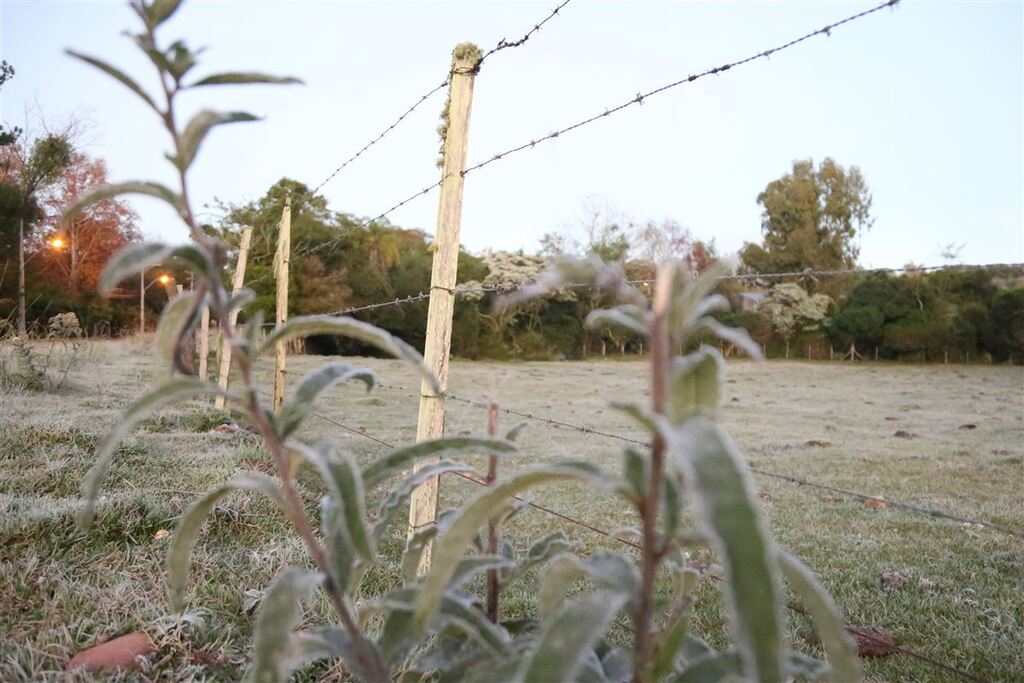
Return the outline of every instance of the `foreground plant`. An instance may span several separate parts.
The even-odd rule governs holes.
[[[215,385],[188,375],[189,340],[204,306],[210,306],[237,358],[240,379],[230,398],[243,407],[274,461],[275,475],[247,471],[205,494],[181,515],[168,558],[170,600],[175,611],[185,606],[190,554],[206,517],[222,497],[242,488],[258,492],[283,511],[308,552],[310,568],[286,568],[265,593],[257,620],[250,679],[277,682],[314,660],[340,658],[357,678],[376,683],[387,681],[713,681],[733,677],[770,682],[794,678],[848,681],[860,676],[853,651],[832,604],[811,573],[772,545],[735,448],[713,422],[718,403],[722,358],[711,348],[673,359],[671,352],[703,329],[757,353],[743,333],[723,327],[709,315],[724,305],[711,276],[686,283],[670,265],[659,274],[653,305],[625,281],[621,269],[596,262],[564,261],[504,304],[511,305],[568,283],[587,284],[614,296],[619,306],[592,314],[589,324],[619,326],[650,340],[651,405],[615,404],[650,434],[650,449],[626,449],[621,472],[607,471],[585,462],[558,462],[499,478],[496,459],[514,453],[513,435],[446,438],[399,448],[361,468],[347,451],[304,443],[298,436],[318,397],[337,383],[356,380],[371,388],[377,383],[373,372],[333,361],[303,377],[280,410],[273,412],[262,402],[251,371],[258,355],[293,338],[317,334],[347,335],[407,361],[433,382],[417,351],[383,331],[350,318],[314,316],[294,318],[259,342],[262,317],[256,312],[243,327],[230,321],[254,296],[247,290],[230,297],[221,282],[228,248],[198,228],[189,201],[187,173],[205,136],[215,125],[253,119],[249,114],[202,111],[182,128],[177,124],[175,100],[183,90],[222,84],[295,82],[253,73],[224,73],[188,82],[196,57],[181,41],[162,49],[156,31],[180,6],[176,1],[132,4],[145,29],[134,40],[157,69],[163,93],[159,101],[121,71],[92,57],[75,55],[122,82],[160,116],[172,138],[178,189],[138,181],[99,188],[78,205],[131,191],[158,197],[173,206],[189,229],[194,243],[179,248],[149,243],[126,248],[109,263],[101,283],[106,290],[152,264],[170,259],[185,261],[197,274],[197,288],[174,299],[161,315],[156,344],[178,374],[137,401],[103,441],[84,486],[83,522],[88,525],[117,444],[147,413],[176,401],[221,393]],[[616,494],[636,510],[641,558],[607,552],[580,559],[560,531],[520,550],[499,539],[500,524],[515,511],[516,498],[540,485],[570,480]],[[431,477],[455,471],[486,482],[477,496],[409,536],[403,558],[404,582],[377,600],[357,602],[363,575],[379,561],[378,545],[403,515],[413,490]],[[690,553],[708,545],[717,555],[724,572],[734,647],[716,653],[688,630],[696,589],[705,574],[690,565]],[[831,662],[829,666],[784,649],[780,572],[806,604]],[[497,592],[546,564],[539,581],[537,619],[502,621]],[[302,600],[316,590],[325,593],[338,622],[299,630]],[[294,475],[306,464],[323,480],[318,523],[311,522]],[[635,636],[631,648],[611,647],[605,634],[618,619],[627,619]],[[491,456],[487,476],[450,457],[461,452]],[[466,585],[480,574],[488,575],[487,612]],[[365,491],[386,483],[391,489],[372,515]],[[435,543],[430,569],[420,577],[416,569],[428,543]],[[701,526],[686,530],[682,514],[691,502]],[[407,475],[418,458],[439,456],[439,462]],[[668,598],[658,594],[659,579],[675,587]],[[589,589],[569,597],[581,580]]]

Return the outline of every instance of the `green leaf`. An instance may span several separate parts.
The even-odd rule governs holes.
[[[710,317],[704,317],[699,322],[699,328],[705,328],[720,339],[741,349],[750,357],[756,359],[763,359],[761,347],[752,339],[746,329],[729,327]]]
[[[528,426],[528,422],[522,421],[513,426],[511,429],[509,429],[505,436],[505,440],[512,442],[516,441],[520,433]]]
[[[486,455],[500,455],[516,452],[515,445],[501,439],[482,437],[442,437],[442,438],[418,442],[414,445],[397,449],[365,467],[363,471],[363,479],[366,487],[372,487],[411,466],[416,460],[427,457],[443,457],[468,451]]]
[[[136,274],[148,267],[161,262],[169,256],[174,247],[159,243],[141,243],[128,245],[116,252],[110,259],[103,270],[98,286],[99,293],[104,296],[109,295],[118,284],[128,277]]]
[[[598,330],[608,328],[617,328],[642,337],[648,336],[649,331],[645,322],[642,309],[634,305],[625,305],[610,309],[601,309],[590,312],[585,321],[585,326],[590,329]]]
[[[350,455],[333,451],[324,451],[295,442],[288,442],[287,447],[300,455],[315,467],[326,484],[331,494],[339,504],[340,517],[349,541],[356,552],[368,562],[374,562],[376,558],[375,544],[367,522],[363,482],[358,468]]]
[[[186,218],[187,214],[182,197],[165,186],[158,183],[143,181],[130,181],[119,183],[98,185],[84,192],[79,199],[64,209],[61,216],[62,221],[66,220],[78,213],[95,204],[115,197],[127,194],[141,194],[159,199],[170,205],[180,217]],[[125,248],[137,247],[142,245],[133,244]]]
[[[279,683],[287,678],[286,664],[293,651],[292,632],[298,624],[301,615],[300,602],[324,579],[321,574],[292,567],[283,571],[264,597],[257,619],[254,637],[254,656],[252,669],[248,673],[247,680],[257,683]]]
[[[133,79],[123,72],[109,64],[97,58],[69,49],[65,53],[90,65],[102,71],[120,82],[145,101],[152,109],[158,113],[162,113],[153,98],[137,83]],[[66,213],[73,213],[69,211]]]
[[[287,436],[295,431],[312,412],[320,395],[336,384],[354,379],[364,382],[368,391],[376,385],[377,378],[373,371],[363,368],[353,368],[345,363],[333,362],[324,365],[303,376],[291,397],[282,408],[280,421],[282,436]]]
[[[199,322],[200,312],[197,295],[194,291],[183,291],[168,302],[160,316],[155,337],[155,343],[159,355],[172,364],[182,340]]]
[[[635,502],[639,502],[645,497],[648,483],[648,459],[631,447],[625,447],[623,451],[623,479],[627,484],[630,498]]]
[[[568,539],[562,531],[557,531],[546,536],[533,543],[530,547],[523,561],[504,577],[502,583],[506,586],[521,577],[532,568],[565,554],[573,551],[579,544]]]
[[[674,538],[680,529],[683,509],[683,502],[681,492],[681,484],[676,480],[674,472],[669,472],[663,479],[663,512],[664,516],[663,533],[666,538]]]
[[[635,402],[623,401],[610,401],[609,407],[623,413],[632,419],[641,427],[652,436],[659,434],[659,430],[656,419],[648,409]]]
[[[159,408],[184,399],[202,396],[229,395],[213,384],[189,377],[178,377],[165,382],[140,398],[123,413],[113,428],[105,435],[98,448],[95,462],[87,474],[82,489],[85,505],[80,517],[80,523],[87,528],[91,525],[94,514],[96,500],[110,467],[117,445],[146,415]]]
[[[209,491],[189,506],[180,517],[168,554],[168,589],[171,606],[174,611],[179,612],[183,609],[192,548],[204,521],[219,500],[232,491],[246,489],[259,492],[272,501],[283,507],[284,503],[283,496],[279,480],[258,472],[246,472],[236,476],[229,481]]]
[[[620,595],[631,604],[635,602],[641,582],[637,569],[629,560],[620,555],[607,552],[598,552],[586,561],[572,555],[565,555],[557,559],[550,565],[543,578],[538,596],[538,610],[542,618],[546,618],[557,610],[566,597],[568,590],[576,580],[587,579],[603,592]]]
[[[415,611],[416,626],[422,632],[439,607],[444,590],[447,585],[466,549],[479,529],[486,524],[496,509],[516,494],[544,483],[569,480],[587,481],[591,478],[580,467],[548,466],[525,471],[498,482],[483,491],[466,503],[448,529],[435,544],[430,570],[424,578]]]
[[[408,537],[403,555],[401,570],[404,582],[408,584],[417,580],[417,573],[421,558],[425,549],[434,538],[449,527],[455,516],[456,510],[452,509],[446,509],[439,514],[435,523],[416,530]]]
[[[228,307],[229,312],[237,309],[241,309],[256,299],[256,295],[255,291],[247,287],[242,287],[232,293],[229,298]]]
[[[448,460],[428,465],[412,473],[395,487],[391,491],[385,500],[381,503],[373,529],[372,535],[377,542],[381,541],[387,530],[401,513],[408,510],[408,502],[416,488],[435,476],[450,472],[472,472],[476,471],[471,466]]]
[[[177,11],[181,4],[182,0],[153,0],[150,4],[146,6],[146,14],[150,24],[154,28],[166,21]]]
[[[449,582],[448,588],[456,591],[477,575],[491,569],[500,570],[512,567],[512,563],[505,557],[501,555],[494,555],[482,554],[463,558],[458,564]]]
[[[717,261],[693,280],[687,280],[684,273],[677,269],[673,273],[672,293],[669,328],[680,341],[684,340],[696,331],[695,321],[700,310],[705,307],[704,300],[718,286],[718,278],[726,273],[726,267]]]
[[[202,110],[189,121],[181,135],[178,153],[174,160],[179,169],[187,169],[192,163],[205,137],[214,126],[231,123],[255,121],[259,118],[244,112],[216,112],[209,110]]]
[[[340,515],[338,505],[332,497],[324,495],[320,500],[321,522],[321,530],[325,539],[328,573],[334,586],[343,593],[347,591],[352,580],[355,557],[355,553],[350,542]]]
[[[442,392],[435,376],[426,366],[421,355],[407,343],[383,330],[367,323],[352,318],[340,316],[298,316],[273,330],[268,336],[260,350],[261,353],[272,348],[278,343],[294,338],[316,335],[331,335],[344,336],[362,342],[412,364],[428,382],[436,393]]]
[[[228,72],[207,76],[187,86],[191,88],[204,86],[232,84],[303,84],[302,80],[292,77],[279,77],[253,72]]]
[[[745,675],[764,683],[783,681],[781,593],[775,573],[776,552],[760,513],[746,470],[735,447],[724,433],[710,421],[698,417],[667,433],[666,438],[675,463],[684,473],[688,494],[695,503],[700,521],[716,547],[726,569],[726,594],[737,648],[742,659]]]
[[[819,639],[828,657],[831,668],[830,680],[840,683],[847,681],[860,681],[862,675],[855,643],[846,631],[845,626],[831,597],[809,569],[793,555],[779,550],[779,565],[790,587],[799,598],[809,612]]]
[[[675,359],[671,372],[670,406],[669,415],[670,420],[677,423],[687,418],[700,413],[713,413],[718,410],[720,399],[720,375],[724,362],[718,350],[711,347],[703,346],[695,352]]]
[[[719,653],[712,653],[695,661],[680,674],[671,679],[672,683],[730,683],[737,680],[742,680],[741,676],[743,672],[741,658],[735,652],[727,651]]]
[[[653,663],[652,678],[656,680],[661,680],[675,669],[677,661],[680,655],[680,650],[693,641],[703,644],[699,639],[689,634],[690,624],[690,613],[688,609],[673,623],[669,629],[659,640],[657,654]]]
[[[625,602],[625,595],[597,592],[588,594],[562,608],[544,627],[535,650],[523,663],[522,673],[516,678],[524,683],[549,683],[555,681],[573,681],[583,663],[585,656],[589,654]]]
[[[439,609],[429,626],[437,631],[452,626],[489,649],[491,655],[509,653],[509,635],[503,628],[490,622],[481,610],[475,606],[475,598],[464,593],[452,590],[445,592],[439,605]],[[417,593],[416,588],[402,588],[390,592],[370,608],[389,612],[379,642],[382,654],[389,660],[401,652],[404,645],[416,636],[417,630],[413,615]]]
[[[205,253],[193,245],[173,247],[157,243],[130,244],[119,250],[108,262],[101,276],[98,289],[103,296],[109,295],[119,282],[152,266],[172,259],[185,261],[197,274],[208,277],[213,269]]]
[[[291,672],[311,663],[325,659],[342,658],[347,666],[351,669],[363,680],[367,680],[366,672],[361,669],[356,647],[347,633],[343,629],[335,627],[321,627],[312,629],[293,632],[291,636],[291,646],[287,657],[282,664],[283,674],[286,678]],[[368,639],[363,642],[364,647],[375,647]]]

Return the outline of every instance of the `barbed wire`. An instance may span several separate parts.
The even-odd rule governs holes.
[[[896,268],[850,269],[834,270],[810,270],[770,273],[761,273],[739,274],[720,276],[717,281],[737,281],[755,284],[757,280],[804,279],[816,279],[820,277],[867,276],[882,274],[932,272],[950,270],[999,269],[1020,269],[1024,272],[1024,263],[1007,263],[1005,264],[986,264],[922,266],[907,266]],[[378,302],[347,307],[322,314],[333,316],[340,316],[382,308],[419,302],[430,298],[430,292],[419,291],[418,293]],[[457,286],[453,291],[456,296],[491,293],[508,294],[528,286],[532,282],[510,282],[487,285],[471,286]],[[652,285],[655,281],[651,279],[634,279],[625,281],[631,285]],[[591,288],[592,284],[582,283],[567,283],[561,289]]]
[[[914,658],[932,667],[958,676],[968,681],[977,682],[983,680],[971,673],[909,648],[894,643],[890,640],[868,630],[845,625],[845,629],[850,634],[873,643],[890,651]],[[643,546],[625,537],[520,496],[514,494],[513,499],[539,511],[641,552]],[[395,449],[395,445],[359,429],[352,427],[314,411],[313,416],[380,445]],[[805,617],[809,616],[806,610],[800,605],[787,601],[784,606],[790,611]],[[451,473],[461,478],[481,486],[487,486],[486,482],[465,473],[455,471]],[[707,573],[708,577],[718,582],[725,581],[722,577],[712,573]],[[625,623],[615,623],[630,632],[634,630]]]
[[[645,93],[640,93],[622,104],[538,138],[498,153],[486,160],[464,169],[461,173],[463,177],[468,174],[525,149],[531,149],[538,144],[555,138],[635,105],[641,104],[646,99],[676,87],[694,82],[710,75],[715,75],[757,60],[770,58],[774,54],[821,35],[831,36],[831,30],[897,4],[900,0],[888,0],[882,4],[855,14],[789,41],[733,62],[729,62],[665,85]],[[443,177],[436,182],[406,197],[372,219],[362,223],[362,227],[383,219],[399,208],[438,187],[445,181]],[[562,2],[543,22],[538,24],[520,41],[509,43],[503,40],[487,54],[491,54],[505,48],[521,45],[541,26],[555,16],[566,3]],[[340,241],[344,237],[340,236],[303,252],[294,252],[290,257],[295,259],[310,255]]]
[[[559,13],[571,0],[564,0],[552,10],[550,14],[531,28],[523,37],[518,40],[509,42],[504,38],[500,39],[496,45],[482,56],[477,65],[478,70],[487,58],[496,53],[506,49],[519,47],[524,44],[549,21],[556,17]]]
[[[308,196],[313,196],[345,168],[356,160],[365,152],[379,142],[390,133],[421,105],[438,92],[450,85],[452,73],[450,71],[444,80],[421,96],[393,122],[378,135],[367,143],[333,170],[329,175],[309,192]],[[519,40],[509,42],[504,38],[500,39],[494,47],[482,55],[475,68],[478,72],[486,59],[497,52],[510,48],[520,47],[524,44],[549,21],[555,17],[572,0],[565,0],[555,7],[551,13],[535,25]]]
[[[779,473],[757,467],[749,466],[750,471],[763,476],[864,500],[883,500],[886,506],[905,510],[934,517],[982,527],[1024,540],[1024,531],[1014,529],[984,520],[959,516],[897,500],[892,500],[878,496],[817,482],[793,475]],[[524,411],[497,406],[497,410],[506,414],[529,419],[554,428],[564,428],[584,434],[600,436],[628,444],[647,446],[649,442],[552,418],[537,415]],[[447,399],[479,408],[487,408],[489,403],[456,396],[449,391],[443,396]]]
[[[309,192],[309,196],[313,196],[345,168],[360,157],[366,151],[379,142],[397,127],[407,117],[415,111],[418,107],[435,94],[449,85],[450,80],[447,78],[442,82],[423,95],[377,136],[344,161],[336,168],[322,181]]]
[[[886,8],[895,6],[900,0],[888,0],[874,7],[852,15],[782,44],[738,60],[720,65],[664,85],[644,93],[640,93],[621,104],[540,137],[498,153],[487,159],[467,168],[462,172],[463,176],[523,150],[530,149],[543,142],[557,138],[562,135],[619,112],[632,106],[642,104],[644,100],[677,87],[695,82],[710,75],[716,75],[761,59],[769,59],[773,54],[783,51],[820,35],[829,36],[834,29],[872,14]]]

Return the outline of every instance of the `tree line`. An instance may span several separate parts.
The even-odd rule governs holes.
[[[872,226],[871,195],[859,169],[825,161],[796,160],[790,172],[769,183],[756,199],[762,210],[762,242],[745,244],[731,268],[745,278],[723,280],[718,289],[731,302],[731,311],[719,314],[726,323],[746,328],[771,357],[841,357],[850,353],[882,359],[1024,362],[1024,279],[1019,268],[1003,267],[925,271],[909,263],[905,274],[854,274],[832,277],[757,278],[766,273],[857,269],[857,237]],[[563,255],[592,256],[620,264],[631,280],[653,280],[657,264],[671,258],[695,276],[720,260],[714,242],[697,239],[676,220],[638,221],[597,200],[587,200],[576,223],[542,237],[538,253],[460,252],[458,271],[461,293],[456,300],[452,344],[455,355],[476,359],[566,359],[643,353],[642,341],[617,331],[589,331],[584,324],[588,314],[611,303],[590,290],[569,288],[510,311],[496,312],[492,304],[504,288],[535,279],[549,260]],[[382,221],[366,223],[354,215],[332,210],[324,199],[296,180],[281,179],[255,202],[219,205],[219,219],[204,228],[237,247],[244,226],[255,228],[245,281],[257,294],[255,306],[272,319],[275,302],[273,266],[279,220],[286,200],[292,199],[290,315],[333,312],[428,292],[432,260],[431,235]],[[27,316],[39,326],[56,313],[74,312],[87,332],[131,333],[138,329],[140,283],[126,283],[114,299],[100,299],[94,288],[102,265],[117,248],[141,238],[136,214],[121,200],[107,200],[60,225],[54,217],[89,188],[107,180],[104,162],[76,150],[26,207],[17,185],[33,146],[15,143],[0,148],[3,175],[0,179],[0,319],[11,320],[16,309],[16,224],[28,215]],[[418,347],[423,345],[428,302],[423,300],[354,313],[356,317],[384,328]],[[350,340],[313,338],[307,348],[320,353],[361,354],[371,351]],[[163,286],[147,287],[144,301],[152,322],[170,294]],[[192,274],[181,268],[167,267],[173,283],[188,285]]]

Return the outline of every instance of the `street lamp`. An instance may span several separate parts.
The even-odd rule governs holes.
[[[173,280],[172,276],[165,273],[159,276],[147,285],[145,282],[145,271],[140,271],[140,335],[143,335],[145,331],[145,293],[148,288],[157,283],[166,286]]]

